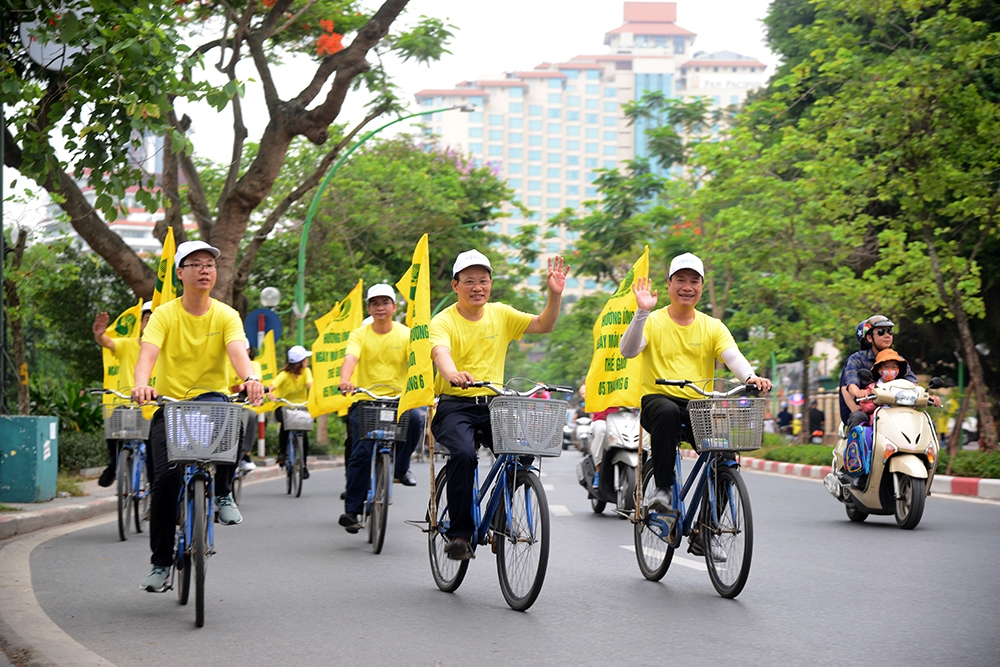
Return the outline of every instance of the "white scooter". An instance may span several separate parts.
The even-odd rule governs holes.
[[[585,416],[576,418],[575,422],[576,424],[575,433],[577,445],[581,452],[585,455],[590,451],[590,445],[592,438],[592,418]]]
[[[928,405],[929,397],[927,390],[904,379],[897,379],[873,389],[871,399],[877,407],[874,412],[869,473],[855,476],[848,474],[844,467],[849,434],[842,433],[833,454],[833,471],[823,480],[827,490],[844,504],[848,518],[854,522],[863,522],[870,514],[894,515],[898,526],[904,529],[914,529],[921,520],[926,498],[930,493],[939,453],[939,442],[932,418],[923,409]],[[928,386],[933,390],[944,385],[940,378],[933,378]]]
[[[577,466],[578,481],[586,489],[595,513],[602,513],[608,503],[614,503],[620,518],[626,518],[634,509],[638,456],[641,429],[638,409],[621,408],[616,412],[608,413],[606,420],[606,429],[601,428],[602,421],[593,422],[595,437],[603,429],[603,451],[598,486],[594,487],[595,465],[592,448],[584,453],[584,458]],[[642,432],[641,438],[648,443],[648,434]]]

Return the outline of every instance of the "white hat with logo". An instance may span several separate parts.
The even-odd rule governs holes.
[[[455,276],[463,270],[473,266],[484,266],[492,275],[492,268],[489,259],[483,254],[477,250],[473,249],[460,253],[455,261],[452,274]]]
[[[296,345],[289,348],[287,355],[289,363],[298,363],[311,356],[312,352],[308,351],[301,345]]]
[[[704,278],[704,268],[702,260],[692,253],[684,253],[673,258],[669,267],[668,280],[676,272],[683,269],[689,269],[694,271]]]
[[[179,268],[184,258],[197,251],[202,250],[209,252],[216,258],[221,254],[220,250],[203,241],[198,240],[185,242],[178,245],[175,252],[175,266]]]
[[[367,295],[367,301],[380,296],[389,298],[396,304],[396,296],[393,288],[387,284],[376,284],[369,288]]]

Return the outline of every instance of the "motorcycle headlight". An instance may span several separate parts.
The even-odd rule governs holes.
[[[936,466],[937,458],[937,454],[938,452],[936,443],[932,443],[925,449],[925,455],[927,458],[927,463],[928,469],[932,469]]]
[[[898,447],[893,443],[886,438],[884,447],[883,458],[883,464],[888,461],[889,458],[898,451]]]
[[[909,388],[892,388],[891,392],[895,398],[895,404],[903,406],[914,406],[919,395],[917,389]]]

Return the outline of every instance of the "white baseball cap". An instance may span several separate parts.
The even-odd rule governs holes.
[[[473,249],[460,253],[456,259],[453,269],[453,277],[459,274],[463,270],[472,266],[484,266],[492,275],[492,268],[489,259],[483,254],[477,250]]]
[[[143,304],[141,308],[141,312],[144,313],[150,312],[151,314],[152,308],[152,300],[148,300],[143,302]]]
[[[396,296],[393,288],[387,284],[376,284],[369,288],[367,295],[367,301],[379,296],[390,298],[396,304]]]
[[[216,258],[221,254],[220,250],[203,241],[190,241],[179,244],[176,249],[175,254],[175,266],[179,268],[184,258],[197,251],[203,250],[209,252]]]
[[[688,269],[693,270],[704,278],[704,267],[701,259],[691,253],[684,253],[673,258],[669,267],[668,280],[676,272],[683,269]]]
[[[296,345],[289,348],[287,355],[289,363],[298,363],[311,356],[312,352],[308,351],[301,345]]]

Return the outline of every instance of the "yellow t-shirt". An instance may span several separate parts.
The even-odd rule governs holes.
[[[227,382],[230,389],[243,383],[245,378],[240,377],[230,361],[228,368],[228,378]],[[255,360],[251,360],[252,372],[253,376],[260,379],[262,375],[262,369],[260,363]]]
[[[105,388],[113,389],[125,394],[129,394],[134,385],[134,371],[138,356],[140,344],[140,338],[114,338],[114,352],[104,347],[102,352],[105,369]],[[128,404],[128,400],[120,398],[111,394],[104,396],[103,402],[110,404]]]
[[[271,393],[274,397],[283,398],[294,403],[306,403],[308,396],[308,385],[312,385],[313,377],[310,367],[307,367],[298,375],[285,371],[279,372],[274,381],[273,385],[274,389]]]
[[[239,313],[227,305],[214,299],[208,312],[201,316],[193,316],[183,309],[182,300],[178,298],[165,303],[152,312],[141,342],[155,345],[159,350],[157,365],[157,392],[171,398],[191,398],[210,391],[229,393],[229,369],[231,365],[226,348],[229,343],[246,340]]]
[[[470,373],[477,381],[489,381],[499,384],[505,380],[504,369],[507,348],[511,341],[520,339],[531,322],[533,316],[501,303],[486,303],[481,320],[475,322],[469,321],[460,315],[456,305],[450,306],[432,319],[430,325],[431,350],[440,345],[449,348],[457,370]],[[439,373],[435,381],[435,393],[460,396],[493,395],[492,391],[484,388],[464,390],[450,385]]]
[[[352,374],[353,385],[370,389],[376,394],[390,396],[399,394],[405,386],[407,375],[407,349],[411,330],[404,325],[394,321],[391,330],[385,334],[377,334],[369,323],[351,332],[345,354],[354,356],[359,360]],[[355,394],[355,400],[372,400],[366,394]],[[389,385],[395,389],[386,386],[376,387],[378,384]]]
[[[726,326],[719,320],[696,310],[695,321],[686,326],[680,326],[671,319],[666,307],[651,313],[645,323],[643,335],[647,343],[640,355],[642,364],[642,394],[665,394],[683,398],[702,398],[694,390],[655,384],[656,378],[681,379],[696,381],[710,379],[715,376],[715,361],[723,351],[736,346],[735,341]]]

